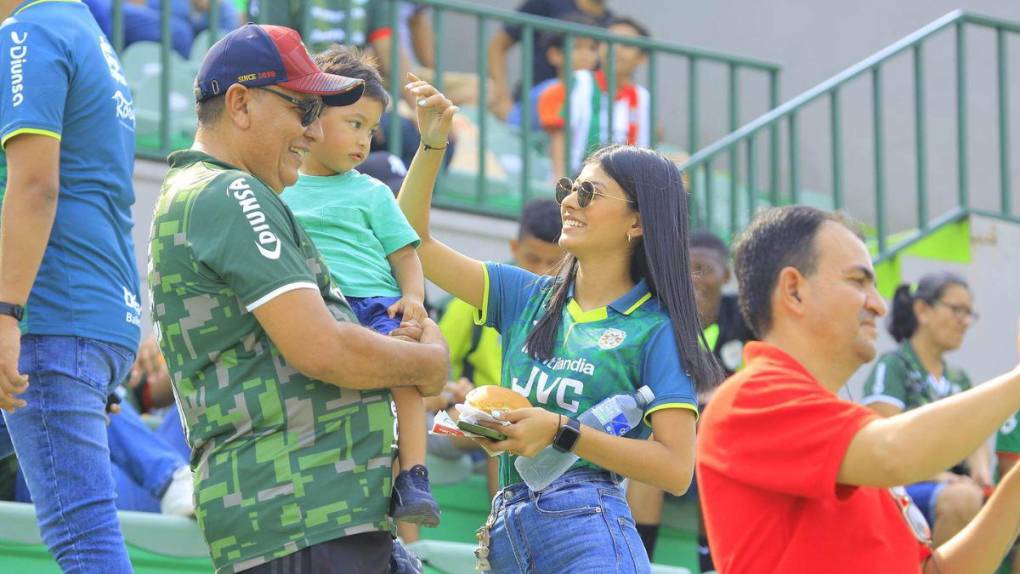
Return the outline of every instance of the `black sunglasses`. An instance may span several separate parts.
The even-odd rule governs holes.
[[[572,193],[577,192],[578,196],[578,204],[580,208],[586,208],[591,202],[595,196],[605,197],[634,204],[635,202],[629,199],[616,197],[597,191],[593,183],[589,181],[575,182],[569,178],[564,177],[558,180],[556,187],[555,200],[561,204]]]
[[[321,98],[312,98],[302,99],[296,98],[274,89],[267,87],[260,87],[258,88],[278,96],[284,99],[298,108],[301,112],[301,123],[302,127],[307,127],[317,120],[325,107],[325,105]]]

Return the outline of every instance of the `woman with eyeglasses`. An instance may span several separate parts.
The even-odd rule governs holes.
[[[406,182],[397,201],[421,239],[418,251],[427,279],[480,310],[478,320],[500,331],[503,346],[502,385],[526,396],[534,407],[511,411],[503,418],[512,424],[498,428],[510,438],[485,445],[500,452],[500,491],[493,499],[492,514],[479,532],[479,567],[491,572],[650,572],[650,564],[619,483],[624,475],[676,494],[687,490],[693,473],[697,391],[716,383],[719,371],[712,357],[699,348],[699,324],[687,248],[687,198],[678,168],[664,156],[651,150],[613,145],[591,154],[576,181],[560,180],[555,191],[564,224],[559,244],[569,253],[552,275],[536,275],[512,266],[477,261],[437,241],[428,232],[432,182]],[[644,385],[651,387],[656,397],[644,410],[645,425],[621,438],[578,424],[575,418],[607,397],[632,392]],[[550,445],[581,457],[570,470],[541,491],[532,492],[513,467],[518,456],[534,456]],[[419,99],[436,92],[424,82],[407,85]]]
[[[917,284],[901,284],[895,292],[887,329],[900,346],[880,357],[865,385],[863,403],[884,416],[890,416],[928,404],[968,389],[973,385],[964,370],[947,365],[943,355],[960,347],[966,332],[979,316],[973,311],[972,295],[964,278],[952,272],[936,272],[923,276]],[[907,486],[907,491],[933,526],[933,543],[937,546],[959,532],[978,512],[983,502],[983,489],[991,485],[991,451],[983,446],[966,461],[925,481]]]

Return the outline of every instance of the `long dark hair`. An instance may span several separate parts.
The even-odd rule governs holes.
[[[938,302],[948,287],[954,285],[958,285],[969,290],[968,284],[963,277],[955,273],[947,271],[942,271],[924,275],[916,285],[903,283],[896,288],[892,303],[892,309],[888,319],[887,327],[889,332],[898,343],[913,336],[918,326],[918,322],[914,310],[914,301],[921,300],[932,306]]]
[[[645,278],[651,293],[661,302],[669,315],[682,362],[696,389],[700,392],[717,384],[721,377],[721,371],[713,356],[698,345],[703,336],[695,300],[688,246],[688,203],[680,172],[675,164],[660,153],[647,149],[623,145],[611,145],[594,152],[585,162],[589,164],[597,164],[615,181],[635,204],[642,222],[643,234],[637,241],[630,262],[630,278],[636,283]],[[545,312],[527,337],[527,350],[533,358],[543,361],[550,359],[571,284],[575,281],[578,263],[575,256],[568,254],[559,268]]]

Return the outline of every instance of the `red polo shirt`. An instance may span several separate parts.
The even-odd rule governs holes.
[[[901,574],[919,572],[930,548],[916,540],[900,508],[887,489],[841,485],[835,481],[845,453],[854,435],[877,415],[865,407],[841,399],[825,388],[800,364],[777,347],[752,341],[744,348],[745,368],[727,380],[713,397],[701,419],[697,455],[699,490],[714,562],[721,574],[792,573]]]

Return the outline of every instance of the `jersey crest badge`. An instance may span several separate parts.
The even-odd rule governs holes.
[[[609,350],[618,347],[626,339],[626,332],[619,329],[610,328],[605,330],[599,339],[598,346],[601,350]]]

